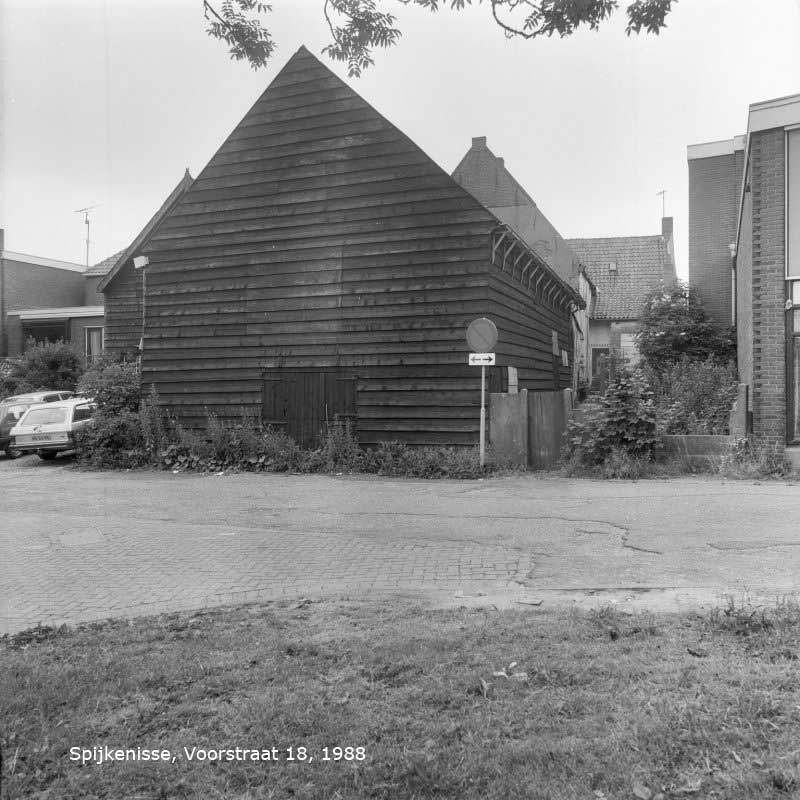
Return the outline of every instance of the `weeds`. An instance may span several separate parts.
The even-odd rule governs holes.
[[[716,471],[724,477],[736,479],[749,479],[782,478],[791,476],[793,472],[793,467],[782,452],[769,443],[753,438],[736,439],[731,446],[730,452],[721,457],[716,466]]]

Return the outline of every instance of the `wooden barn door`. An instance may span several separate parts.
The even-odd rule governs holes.
[[[302,447],[308,449],[318,446],[320,433],[327,423],[333,423],[337,418],[352,421],[354,429],[357,416],[357,377],[339,370],[314,371],[281,369],[271,370],[264,375],[262,391],[262,423],[282,429]]]

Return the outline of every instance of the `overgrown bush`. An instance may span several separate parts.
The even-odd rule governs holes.
[[[104,410],[98,410],[94,416],[91,423],[76,433],[77,452],[79,461],[89,466],[99,468],[135,468],[149,463],[150,459],[142,429],[139,414],[128,410],[117,411],[112,413]]]
[[[80,379],[78,383],[78,391],[82,394],[93,397],[97,403],[100,410],[113,414],[125,411],[134,412],[138,411],[142,398],[140,376],[137,364],[133,362],[127,362],[110,355],[106,355],[93,362]]]
[[[658,434],[727,434],[729,429],[729,416],[737,394],[737,370],[732,362],[725,364],[717,362],[713,356],[704,361],[691,361],[686,356],[679,361],[666,367],[662,372],[647,367],[644,371],[653,393]]]
[[[561,458],[571,469],[596,467],[613,458],[619,460],[624,454],[634,460],[649,461],[657,445],[655,414],[651,391],[643,374],[639,371],[620,370],[603,395],[589,400],[581,406],[580,416],[568,424],[567,441]]]
[[[24,355],[12,365],[10,372],[0,378],[0,397],[40,390],[64,390],[75,391],[79,379],[83,372],[83,359],[81,354],[73,345],[60,341],[52,343],[37,344],[30,338]]]

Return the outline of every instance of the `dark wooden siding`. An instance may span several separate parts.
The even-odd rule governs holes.
[[[550,391],[571,387],[573,348],[573,334],[568,311],[554,308],[549,304],[537,301],[533,292],[507,273],[495,267],[491,272],[489,291],[489,316],[498,327],[497,365],[513,366],[518,370],[519,388],[526,388],[531,391]],[[558,334],[559,356],[553,354],[553,330]],[[570,366],[563,366],[560,350],[565,350],[569,353]]]
[[[142,334],[142,296],[141,273],[135,269],[130,261],[123,266],[106,288],[104,295],[105,317],[104,345],[107,352],[116,353],[129,353],[138,350]]]
[[[264,380],[284,370],[345,370],[358,376],[359,435],[366,444],[394,438],[419,443],[476,443],[479,370],[467,368],[466,328],[470,321],[490,312],[490,234],[498,221],[409,140],[301,47],[162,223],[145,250],[148,255],[143,383],[154,383],[161,397],[187,424],[202,425],[207,409],[229,419],[262,408]]]

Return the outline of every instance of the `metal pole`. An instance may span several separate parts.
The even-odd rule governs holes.
[[[485,462],[485,429],[486,425],[485,414],[485,365],[482,365],[481,370],[481,398],[480,421],[480,465],[482,469]]]

